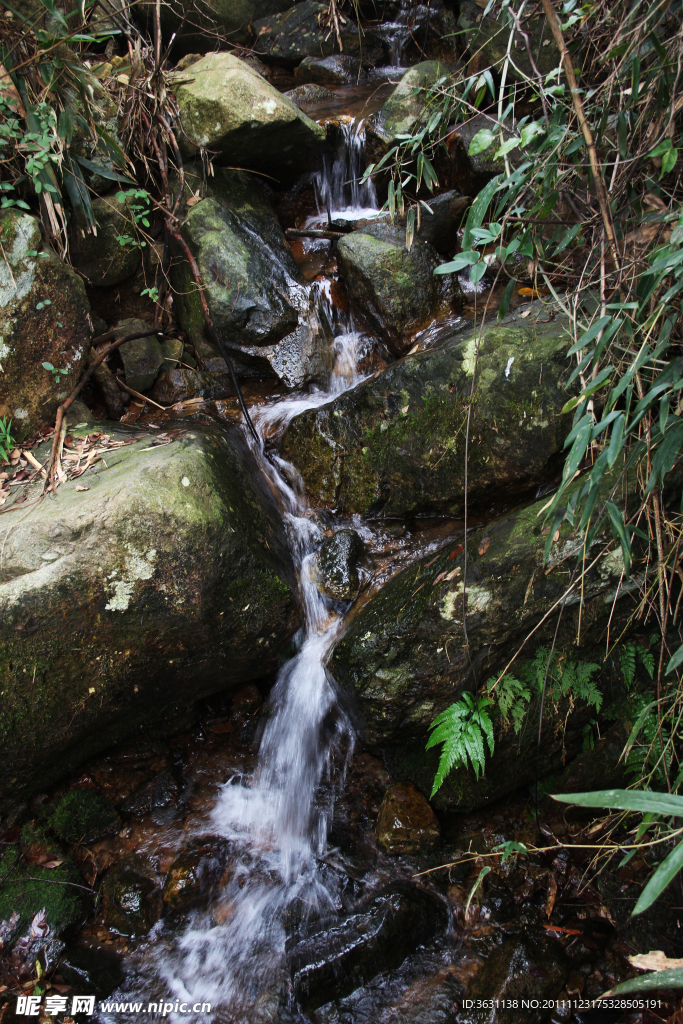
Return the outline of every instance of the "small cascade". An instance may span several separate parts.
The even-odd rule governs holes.
[[[361,179],[366,166],[365,153],[365,127],[362,121],[340,122],[337,149],[332,157],[325,156],[323,168],[316,174],[316,195],[319,219],[356,219],[376,213],[378,209],[377,195],[372,180],[361,185]]]

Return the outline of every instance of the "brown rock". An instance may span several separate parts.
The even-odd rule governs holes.
[[[389,787],[386,792],[379,813],[376,828],[377,841],[382,848],[391,853],[414,853],[433,848],[438,842],[440,835],[439,823],[431,807],[425,797],[410,783],[399,783]]]

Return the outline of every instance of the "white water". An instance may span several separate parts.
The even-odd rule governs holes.
[[[363,121],[341,122],[339,128],[341,137],[333,157],[325,156],[323,168],[316,175],[316,198],[318,206],[318,217],[310,219],[319,223],[322,219],[358,219],[375,215],[378,211],[378,202],[374,184],[371,180],[361,185],[361,181],[365,167],[364,147],[365,143],[365,129]]]
[[[140,955],[139,974],[121,1000],[162,998],[171,1003],[211,1003],[211,1015],[169,1012],[168,1021],[218,1020],[223,1024],[255,1024],[271,1020],[276,1011],[283,980],[287,915],[300,919],[337,908],[335,887],[322,879],[317,865],[325,850],[331,799],[321,799],[320,789],[336,760],[337,774],[343,777],[345,761],[353,751],[353,730],[337,699],[334,682],[326,670],[326,661],[343,620],[313,584],[308,567],[322,540],[322,531],[309,517],[301,494],[286,481],[297,477],[293,468],[282,461],[265,458],[262,442],[251,450],[279,496],[297,575],[304,618],[303,640],[298,653],[281,670],[269,700],[268,716],[253,777],[230,779],[221,789],[208,830],[233,842],[232,875],[208,912],[196,914],[184,932],[174,935],[158,924]],[[351,332],[335,339],[336,360],[329,391],[284,399],[254,412],[252,419],[261,438],[296,415],[359,382],[355,364],[365,342],[362,336]]]

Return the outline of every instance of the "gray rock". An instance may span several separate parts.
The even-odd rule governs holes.
[[[172,33],[179,33],[173,50],[185,53],[193,49],[199,49],[203,52],[216,45],[216,35],[225,35],[231,45],[249,43],[251,37],[250,24],[255,20],[286,10],[290,5],[290,0],[204,0],[200,5],[189,7],[184,0],[168,0],[161,7],[161,20],[163,36],[168,40]],[[144,0],[140,7],[150,18],[154,16],[154,3]]]
[[[437,61],[425,61],[406,71],[401,80],[383,106],[369,117],[366,124],[368,135],[368,150],[371,161],[375,161],[394,144],[398,134],[408,134],[415,131],[426,109],[427,92],[440,78],[450,76],[447,66]]]
[[[317,104],[332,100],[335,96],[334,92],[322,86],[313,84],[304,84],[296,87],[283,94],[299,107]]]
[[[360,584],[358,565],[363,552],[363,544],[358,534],[353,529],[343,529],[336,532],[324,541],[315,561],[315,575],[318,588],[324,595],[337,600],[353,600],[357,594]]]
[[[76,482],[90,490],[77,492],[74,481],[61,485],[56,501],[42,503],[15,524],[6,541],[0,586],[0,691],[0,786],[5,804],[52,783],[88,758],[145,728],[163,730],[175,713],[187,717],[192,704],[205,695],[261,677],[278,667],[278,654],[298,626],[298,610],[288,582],[291,573],[280,516],[247,453],[221,433],[194,426],[167,444],[150,448],[150,436],[115,450]],[[122,425],[88,424],[88,431],[101,430],[128,441],[138,433]],[[47,456],[47,441],[34,451],[41,463]]]
[[[375,517],[404,519],[415,514],[462,516],[464,507],[465,427],[478,333],[470,328],[451,335],[440,344],[397,362],[333,401],[294,417],[283,438],[283,455],[297,466],[313,499],[343,512]],[[491,507],[504,501],[519,501],[532,496],[538,486],[556,477],[571,417],[561,411],[570,394],[565,383],[572,371],[565,354],[571,342],[560,317],[554,318],[539,304],[525,320],[513,313],[498,326],[495,320],[481,331],[474,402],[470,428],[468,499],[470,512],[490,513]]]
[[[228,53],[209,53],[184,72],[184,84],[178,85],[176,93],[183,130],[180,136],[181,145],[189,154],[205,147],[227,158],[231,165],[267,173],[282,182],[300,174],[307,164],[312,165],[324,147],[325,137],[324,129],[311,120],[246,63]]]
[[[0,415],[11,421],[11,434],[17,441],[29,437],[40,428],[53,424],[57,408],[76,385],[86,365],[91,343],[90,307],[82,279],[49,250],[37,255],[43,244],[38,220],[27,213],[8,209],[0,212],[0,235],[4,256],[0,261],[0,366]],[[42,364],[47,362],[57,369],[66,371],[57,385],[55,375]]]
[[[256,39],[253,45],[254,50],[264,61],[293,68],[308,56],[319,58],[334,55],[339,49],[335,33],[325,26],[323,19],[327,10],[324,5],[313,0],[302,0],[285,12],[255,21],[252,26]],[[347,15],[345,24],[340,26],[343,53],[372,64],[382,56],[381,47],[370,30],[361,35],[356,24]]]
[[[119,351],[124,366],[126,382],[129,387],[139,392],[144,392],[152,387],[164,363],[164,357],[160,343],[154,336],[150,336],[129,341],[120,346]],[[141,324],[140,330],[148,329],[148,325],[141,322],[129,321],[125,326],[126,333],[131,333]],[[124,322],[119,322],[116,328],[124,326]]]
[[[313,56],[304,58],[297,68],[295,74],[295,83],[300,84],[312,83],[324,86],[331,86],[361,83],[366,76],[359,59],[348,54],[335,54],[321,59]]]
[[[325,380],[334,361],[330,335],[315,313],[310,293],[294,261],[275,213],[262,187],[240,171],[217,171],[205,198],[190,209],[183,222],[183,234],[199,266],[212,319],[223,340],[239,363],[263,376],[277,376],[289,387],[311,380]],[[173,269],[179,322],[201,355],[211,340],[207,333],[199,300],[188,263],[180,258]]]
[[[235,391],[231,376],[226,372],[211,372],[182,368],[163,372],[159,377],[150,396],[157,402],[164,405],[171,405],[177,402],[193,397],[202,397],[208,400],[223,398],[234,395]]]
[[[161,342],[161,349],[163,357],[162,371],[169,371],[178,369],[181,360],[183,349],[183,342],[177,339],[168,339]]]
[[[83,234],[74,229],[71,241],[71,256],[74,267],[92,286],[107,287],[121,283],[135,272],[141,261],[141,250],[134,241],[136,237],[133,217],[125,203],[119,203],[114,194],[94,199],[92,203],[93,212],[97,227],[97,236],[90,233]],[[122,245],[117,239],[128,237],[133,240]]]
[[[415,238],[409,251],[405,243],[405,228],[381,221],[344,236],[337,246],[340,274],[346,282],[352,306],[384,339],[396,355],[402,355],[411,347],[413,334],[430,323],[437,315],[463,303],[462,296],[456,275],[435,275],[434,270],[442,261],[429,243]]]

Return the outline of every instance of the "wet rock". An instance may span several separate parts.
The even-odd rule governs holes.
[[[298,610],[289,583],[291,571],[280,515],[257,470],[235,436],[194,425],[163,445],[151,448],[149,436],[106,454],[106,460],[77,480],[90,490],[77,492],[73,481],[60,486],[57,502],[43,502],[7,536],[0,588],[0,690],[0,786],[6,803],[54,782],[86,759],[142,729],[163,731],[171,720],[206,695],[260,678],[277,668],[279,654],[298,626]],[[121,425],[88,424],[88,431],[105,430],[119,440],[132,441],[137,431]],[[34,451],[41,463],[47,457],[48,441]]]
[[[295,74],[295,83],[300,84],[312,83],[324,86],[330,86],[350,84],[356,84],[363,80],[365,74],[359,59],[348,54],[335,54],[321,59],[313,56],[304,58],[297,68]]]
[[[394,144],[398,134],[410,134],[415,131],[426,107],[426,93],[441,78],[449,75],[448,68],[438,61],[425,61],[411,68],[405,73],[389,98],[380,110],[370,116],[367,121],[368,142],[367,149],[370,160],[376,162],[386,149]]]
[[[59,962],[59,972],[65,982],[81,993],[94,994],[99,998],[106,998],[123,982],[123,971],[120,958],[113,952],[101,947],[93,949],[83,946],[73,946],[64,953]]]
[[[324,380],[329,373],[333,355],[327,332],[317,319],[312,300],[295,263],[269,199],[262,187],[242,172],[217,170],[205,199],[190,208],[183,225],[184,236],[199,265],[213,322],[239,365],[264,376],[277,376],[289,387],[307,380]],[[174,269],[174,283],[177,291],[176,306],[181,325],[199,352],[212,340],[207,335],[199,299],[187,261],[179,259]]]
[[[358,534],[353,529],[343,529],[336,532],[325,540],[316,558],[314,572],[318,588],[325,595],[336,600],[353,600],[358,592],[360,584],[358,569],[363,550],[363,544]]]
[[[164,357],[159,340],[154,335],[132,340],[121,345],[118,351],[124,366],[126,383],[133,389],[142,392],[152,387],[163,365]],[[140,333],[150,330],[150,325],[139,319],[127,319],[119,322],[114,329],[116,338],[129,334]]]
[[[183,349],[183,342],[177,339],[167,339],[161,342],[161,348],[164,359],[162,366],[162,371],[165,372],[178,369],[182,357]]]
[[[457,1001],[463,991],[454,968],[445,968],[432,975],[420,978],[412,983],[391,1006],[377,1015],[377,1024],[456,1024]]]
[[[457,25],[475,57],[477,71],[494,66],[501,67],[506,56],[509,38],[509,29],[491,13],[485,16],[474,0],[461,0]],[[546,19],[542,16],[524,18],[524,30],[529,36],[530,47],[538,70],[544,78],[560,64],[560,55]],[[511,52],[514,63],[508,63],[508,75],[513,79],[523,81],[525,76],[534,79],[535,73],[530,63],[525,40],[521,33],[516,32]]]
[[[446,514],[458,517],[463,514],[466,416],[472,387],[477,331],[470,329],[453,334],[434,347],[401,360],[335,400],[294,418],[283,439],[283,455],[301,471],[309,495],[341,512],[401,519],[414,514]],[[477,377],[470,429],[468,493],[469,511],[489,511],[494,504],[533,495],[538,485],[553,479],[559,468],[571,418],[560,412],[569,395],[565,383],[571,371],[565,354],[570,342],[562,320],[537,307],[525,320],[514,314],[483,327],[477,365]]]
[[[39,256],[37,252],[43,248],[38,220],[27,213],[8,209],[0,212],[0,235],[4,256],[0,261],[0,363],[4,371],[0,375],[0,414],[12,422],[11,434],[17,441],[29,437],[40,428],[53,424],[57,408],[75,386],[85,366],[91,342],[90,308],[82,279],[48,250]],[[57,385],[53,373],[43,367],[44,362],[67,371]]]
[[[571,573],[582,558],[582,543],[565,522],[545,564],[542,509],[547,500],[543,497],[533,505],[498,520],[470,535],[468,546],[466,642],[462,617],[464,552],[462,542],[452,541],[395,576],[354,616],[330,658],[330,671],[356,703],[364,742],[375,751],[381,751],[394,778],[414,783],[423,794],[430,794],[440,751],[424,749],[434,718],[476,685],[481,688],[504,668],[511,655],[564,592]],[[486,758],[486,774],[477,780],[471,770],[454,768],[432,801],[435,808],[475,809],[533,782],[536,774],[537,709],[518,735],[494,712],[495,751]],[[555,646],[573,661],[597,662],[600,658],[600,636],[610,616],[623,625],[629,615],[630,599],[623,593],[614,601],[622,569],[620,559],[608,558],[585,576],[580,649],[575,648],[580,602],[579,595],[567,599]],[[584,726],[596,713],[580,699],[571,704],[566,698],[544,704],[543,739],[539,768],[540,778],[557,772],[582,749]],[[553,620],[536,632],[535,644],[550,646],[556,625]],[[534,649],[519,659],[514,673],[518,679]]]
[[[444,254],[452,251],[457,242],[457,232],[462,222],[464,214],[472,200],[467,196],[463,196],[458,190],[452,190],[423,201],[432,211],[430,215],[423,211],[419,228],[415,228],[415,236],[431,245],[439,252]],[[354,231],[365,231],[381,224],[385,226],[391,224],[389,213],[369,218],[365,217],[354,220],[332,218],[331,225],[333,230]],[[398,242],[405,237],[406,216],[395,216],[394,223],[399,225],[402,233],[396,235]]]
[[[103,904],[104,920],[108,927],[124,935],[143,935],[148,933],[161,917],[162,907],[162,894],[154,880],[139,873],[133,867],[124,864],[113,867],[103,885]]]
[[[188,398],[201,397],[210,400],[229,397],[235,394],[235,390],[230,373],[218,373],[182,368],[169,370],[160,374],[150,395],[159,404],[170,405]]]
[[[376,826],[376,835],[379,845],[387,852],[397,854],[410,854],[432,849],[438,843],[440,835],[439,823],[430,805],[423,795],[411,783],[399,783],[388,787],[380,808]]]
[[[299,85],[293,89],[287,91],[284,95],[299,107],[311,105],[329,101],[335,98],[335,93],[331,90],[319,85],[311,84]]]
[[[541,936],[537,938],[508,939],[492,952],[470,986],[467,1001],[475,1005],[461,1008],[457,1018],[458,1024],[517,1024],[520,1019],[520,1000],[539,1001],[540,1006],[524,1007],[523,1018],[531,1024],[537,1024],[546,1019],[548,1012],[542,1001],[558,995],[569,972],[569,966],[559,942]]]
[[[310,56],[318,58],[331,56],[340,50],[334,31],[330,32],[323,19],[326,12],[325,6],[312,0],[302,0],[285,12],[255,21],[252,26],[256,38],[253,49],[264,61],[291,68],[295,67],[306,57]],[[341,37],[343,53],[372,64],[381,56],[381,49],[368,31],[363,37],[354,23],[347,16],[344,24],[340,24]]]
[[[226,841],[215,837],[208,837],[195,843],[175,860],[169,871],[163,890],[163,902],[176,913],[185,913],[208,899],[212,890],[217,886],[224,873],[231,845]]]
[[[237,689],[232,696],[231,705],[234,711],[241,713],[245,712],[250,713],[254,711],[263,704],[263,699],[259,690],[254,684],[248,684]]]
[[[313,1010],[335,999],[343,998],[381,972],[395,969],[419,946],[433,941],[446,927],[448,919],[444,903],[432,893],[407,884],[397,884],[379,894],[342,920],[321,922],[317,933],[302,941],[293,949],[290,960],[295,997],[305,1011]]]
[[[216,33],[225,34],[232,44],[248,44],[251,38],[250,23],[254,21],[285,10],[290,6],[290,0],[203,0],[202,4],[189,10],[183,0],[169,0],[161,6],[161,21],[163,37],[168,41],[173,33],[177,33],[173,51],[186,53],[195,48],[203,53],[211,46],[216,45]],[[154,3],[143,1],[139,8],[151,19],[154,15]]]
[[[618,722],[611,726],[604,737],[596,742],[593,748],[582,752],[569,764],[559,777],[553,780],[552,793],[577,793],[591,790],[599,779],[601,789],[616,789],[627,788],[628,777],[622,754],[627,743],[631,729],[630,723]]]
[[[92,286],[107,287],[121,283],[133,274],[140,264],[141,250],[133,241],[136,237],[133,217],[125,203],[119,203],[114,194],[92,200],[93,213],[97,226],[97,236],[90,233],[83,234],[75,229],[72,233],[70,253],[73,265]],[[128,236],[132,241],[122,245],[117,239]]]
[[[120,823],[116,810],[105,798],[89,790],[71,790],[64,795],[50,815],[50,825],[60,838],[70,843],[86,844],[113,832]]]
[[[298,174],[321,152],[325,139],[324,129],[311,120],[247,64],[228,53],[209,53],[184,72],[192,80],[178,86],[176,93],[183,129],[180,139],[185,151],[206,148],[228,157],[231,165],[272,174],[279,182]],[[297,5],[294,10],[304,7],[306,3]]]
[[[148,782],[137,788],[120,808],[125,814],[145,815],[154,809],[168,806],[176,801],[179,795],[180,789],[178,784],[169,771],[165,771],[160,773]]]
[[[405,228],[381,222],[344,236],[339,242],[337,248],[340,274],[346,283],[352,305],[388,343],[396,355],[403,355],[413,342],[410,334],[425,326],[440,313],[462,303],[462,296],[456,275],[434,275],[435,268],[442,262],[433,248],[417,237],[408,251],[405,242]]]
[[[95,419],[92,413],[84,403],[78,400],[74,400],[69,408],[66,418],[68,425],[72,427],[80,424],[89,422]]]
[[[113,420],[119,419],[125,410],[123,395],[116,378],[105,361],[99,364],[93,372],[93,378],[100,389],[109,418]],[[89,354],[89,360],[91,364],[97,362],[98,352],[93,346]],[[73,408],[73,402],[69,409],[69,414]]]

